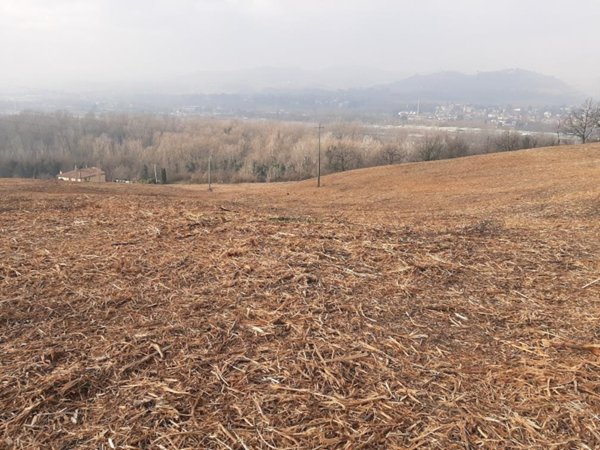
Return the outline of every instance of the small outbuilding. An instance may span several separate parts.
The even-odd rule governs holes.
[[[61,171],[58,176],[58,180],[77,182],[106,182],[106,176],[104,171],[96,167],[92,167],[88,168],[76,169],[66,172]]]

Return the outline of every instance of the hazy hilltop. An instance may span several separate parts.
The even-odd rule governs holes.
[[[458,72],[441,72],[424,75],[416,75],[380,88],[384,93],[392,95],[393,100],[402,100],[411,101],[417,97],[423,101],[430,102],[453,102],[483,104],[505,104],[509,103],[524,104],[550,105],[570,104],[579,101],[582,95],[564,82],[554,77],[522,69],[511,69],[491,72],[482,72],[471,75]]]

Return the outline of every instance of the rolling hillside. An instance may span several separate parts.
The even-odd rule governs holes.
[[[532,203],[540,204],[546,202],[553,204],[561,203],[570,199],[572,195],[585,197],[597,193],[600,177],[600,145],[525,150],[517,152],[475,156],[459,159],[374,168],[332,175],[325,179],[325,196],[336,202],[360,203],[367,208],[380,209],[384,206],[395,212],[428,212],[441,211],[447,213],[459,211],[477,212],[481,209],[502,212],[504,207],[513,212],[515,207],[525,207]],[[346,199],[345,192],[351,194]]]
[[[212,193],[203,186],[90,185],[28,180],[0,180],[0,448],[208,448],[212,449],[417,448],[599,448],[600,434],[597,418],[600,411],[600,145],[592,144],[360,170],[324,177],[321,190],[311,180],[300,183],[216,186]]]
[[[593,208],[599,194],[600,164],[600,143],[583,146],[570,146],[524,150],[515,152],[489,154],[448,160],[404,164],[363,169],[329,175],[322,178],[322,188],[316,189],[316,180],[308,180],[298,183],[286,183],[216,186],[214,193],[207,197],[210,201],[230,201],[252,207],[279,208],[283,210],[314,211],[322,214],[351,216],[355,218],[363,212],[379,218],[404,216],[408,218],[431,216],[477,216],[483,213],[498,214],[509,217],[532,213],[529,208],[570,208],[588,206]],[[205,196],[206,186],[188,185],[181,188]]]

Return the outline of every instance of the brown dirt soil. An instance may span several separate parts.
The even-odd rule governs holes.
[[[0,448],[180,449],[453,448],[600,448],[600,145],[593,144],[362,170],[325,177],[318,191],[313,180],[287,184],[219,186],[211,193],[203,186],[166,186],[68,184],[51,181],[0,180]]]

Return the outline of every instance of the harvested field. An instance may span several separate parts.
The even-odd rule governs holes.
[[[324,187],[317,191],[314,181],[275,185],[219,186],[211,193],[198,186],[86,185],[0,179],[0,448],[227,449],[600,448],[600,145],[594,144],[363,170],[324,177]]]

